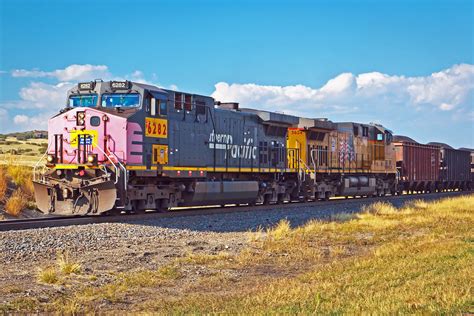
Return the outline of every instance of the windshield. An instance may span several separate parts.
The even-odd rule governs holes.
[[[140,103],[139,93],[133,93],[131,94],[103,94],[102,97],[102,107],[138,107]]]
[[[69,101],[69,106],[74,107],[92,107],[96,106],[97,98],[97,94],[88,94],[84,95],[80,95],[70,96]]]

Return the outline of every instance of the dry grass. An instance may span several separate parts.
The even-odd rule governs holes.
[[[7,213],[14,216],[18,216],[23,209],[28,208],[35,208],[34,199],[34,188],[32,180],[32,169],[28,167],[16,165],[12,163],[4,167],[0,167],[0,202],[5,203],[5,209]]]
[[[68,253],[64,253],[58,254],[57,260],[57,264],[61,273],[66,274],[64,275],[75,274],[80,274],[82,270],[82,266],[78,263],[75,262],[71,260]]]
[[[37,274],[37,278],[38,282],[46,284],[56,284],[63,281],[63,278],[68,276],[72,274],[79,275],[82,271],[82,267],[79,263],[72,261],[67,251],[62,253],[58,253],[57,256],[56,262],[54,266],[48,266],[44,268],[39,268]]]
[[[29,312],[32,314],[37,314],[37,308],[39,304],[38,300],[34,298],[30,297],[19,297],[10,302],[6,304],[0,304],[0,313],[4,315],[14,315],[13,311],[18,312],[22,312],[16,314],[28,314],[24,312]]]
[[[0,167],[0,202],[1,202],[5,201],[6,197],[7,190],[8,186],[8,182],[7,175],[4,169]]]
[[[279,222],[274,228],[271,228],[267,230],[267,234],[268,238],[270,238],[274,240],[280,240],[288,236],[291,231],[291,227],[289,221],[285,219]]]
[[[40,268],[38,269],[37,278],[38,282],[48,284],[54,284],[58,283],[60,279],[55,267],[48,267],[44,268]]]
[[[21,190],[16,190],[6,201],[5,208],[5,212],[13,216],[18,216],[23,209],[24,209],[27,204],[27,200]]]
[[[8,174],[11,178],[15,185],[21,189],[26,197],[30,199],[34,197],[34,189],[32,179],[32,169],[28,167],[16,165],[8,165],[7,170]]]
[[[51,311],[60,311],[65,314],[72,314],[93,312],[95,308],[94,303],[106,301],[113,303],[120,303],[126,298],[147,290],[171,285],[177,280],[182,277],[182,273],[177,265],[172,264],[163,266],[156,270],[144,270],[144,269],[117,274],[112,282],[101,286],[86,286],[81,288],[70,296],[60,297],[50,305]],[[98,277],[91,275],[88,279],[96,280]]]
[[[367,205],[363,207],[363,212],[368,214],[383,215],[389,214],[393,214],[397,212],[397,209],[390,203],[382,201],[378,202],[376,202],[371,204],[367,206]]]

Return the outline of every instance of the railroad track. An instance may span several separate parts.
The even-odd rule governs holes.
[[[401,199],[411,199],[458,196],[472,193],[459,190],[455,192],[450,192],[423,194],[407,194],[395,196],[390,196],[370,198],[333,198],[328,201],[294,202],[279,204],[248,206],[216,206],[181,208],[176,208],[166,212],[149,212],[138,214],[123,214],[119,215],[60,217],[49,216],[25,219],[0,221],[0,231],[8,231],[28,229],[92,224],[101,223],[123,223],[135,221],[148,220],[160,218],[181,217],[203,215],[210,215],[222,213],[245,212],[255,211],[259,212],[276,208],[281,209],[292,209],[305,208],[309,206],[316,206],[327,205],[372,203],[378,201],[389,201]]]

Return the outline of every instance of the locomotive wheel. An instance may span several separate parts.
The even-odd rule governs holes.
[[[264,197],[263,205],[269,205],[271,200],[271,197],[273,197],[269,194],[265,194]]]
[[[125,212],[128,214],[133,213],[138,214],[142,214],[146,212],[146,210],[144,206],[144,200],[132,200],[131,205],[132,203],[132,209],[133,210]]]
[[[325,192],[325,196],[324,199],[325,201],[329,201],[329,200],[331,196],[331,192],[327,191],[329,192]]]
[[[278,194],[277,200],[277,204],[283,204],[284,194]]]

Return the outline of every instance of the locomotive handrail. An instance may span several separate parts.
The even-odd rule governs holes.
[[[316,168],[313,173],[312,169],[301,159],[300,158],[300,163],[302,164],[304,168],[299,168],[304,170],[304,175],[306,172],[306,170],[309,170],[309,174],[314,173],[316,172]],[[312,180],[316,183],[316,177]],[[305,180],[305,179],[306,178],[302,179]]]
[[[118,168],[115,164],[110,158],[102,149],[101,147],[96,144],[95,144],[97,149],[99,149],[102,154],[107,158],[114,167],[116,171],[115,173],[116,179],[114,183],[115,184],[119,183],[118,182],[118,176],[119,178],[118,171],[119,170]]]
[[[124,190],[127,190],[127,172],[126,167],[122,164],[117,156],[114,152],[111,152],[117,160],[117,162],[119,165],[123,170],[124,178]],[[106,155],[109,159],[112,162],[109,157],[110,156]],[[117,181],[118,183],[118,180]]]
[[[316,164],[314,156],[314,153],[318,150],[313,148],[310,152],[310,154],[312,162],[314,169],[315,171],[316,169]]]
[[[33,181],[36,181],[36,169],[41,162],[47,154],[48,153],[50,148],[52,144],[52,141],[50,144],[48,141],[48,146],[44,154],[43,155],[37,162],[34,166],[33,169]]]
[[[118,183],[119,175],[118,173],[119,169],[116,165],[112,160],[109,155],[107,155],[103,149],[97,144],[95,144],[97,149],[99,149],[104,156],[107,157],[107,158],[114,167],[116,171],[115,173],[116,177],[114,184],[116,184]],[[124,182],[125,186],[124,188],[126,191],[127,185],[127,179],[126,168],[120,162],[117,156],[112,152],[111,154],[113,154],[117,160],[117,162],[119,165],[124,171]]]

